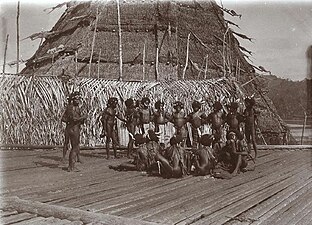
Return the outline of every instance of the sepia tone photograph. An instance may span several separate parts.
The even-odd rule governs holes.
[[[1,0],[0,8],[0,225],[157,225],[267,225],[271,224],[310,225],[312,218],[312,0],[287,1],[269,0],[86,0],[82,1],[68,0]]]

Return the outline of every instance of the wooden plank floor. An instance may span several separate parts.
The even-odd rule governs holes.
[[[312,219],[312,198],[311,149],[304,149],[272,150],[261,150],[257,160],[255,170],[243,173],[229,180],[216,179],[208,176],[202,177],[187,176],[180,179],[166,179],[148,176],[144,173],[132,171],[120,172],[109,169],[107,165],[116,165],[129,159],[125,158],[106,160],[103,150],[87,150],[82,152],[83,164],[76,164],[81,171],[69,173],[65,170],[66,164],[60,163],[61,150],[12,151],[0,150],[1,165],[0,172],[2,181],[0,188],[2,197],[16,196],[25,200],[34,201],[72,208],[77,208],[87,211],[96,212],[164,224],[281,224],[309,224]],[[9,211],[1,211],[0,216],[5,219],[6,224],[32,224],[32,220],[39,224],[41,219],[45,219],[44,224],[65,224],[69,221],[63,221],[57,218],[45,218],[25,212],[17,212],[11,216]]]
[[[62,220],[58,218],[50,217],[45,218],[32,213],[18,212],[14,210],[1,210],[0,213],[0,221],[2,225],[14,224],[17,225],[41,225],[45,224],[64,225],[74,225],[72,224],[78,225],[82,225],[83,223],[79,221],[72,221],[64,219]]]

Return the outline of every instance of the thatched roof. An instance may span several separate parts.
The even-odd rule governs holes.
[[[123,80],[155,80],[156,64],[158,73],[156,77],[160,80],[171,79],[197,79],[215,78],[228,74],[236,75],[247,73],[253,70],[246,60],[239,48],[239,44],[223,17],[223,12],[214,1],[179,1],[134,0],[130,1],[120,1],[122,40]],[[91,76],[109,79],[117,79],[119,75],[119,57],[117,11],[116,1],[94,2],[81,2],[68,8],[53,28],[33,57],[26,63],[26,67],[21,73],[26,74],[34,74],[59,75],[63,73],[68,75],[89,76],[90,56],[91,58]],[[157,64],[156,50],[157,46],[159,51]],[[187,61],[187,43],[189,41],[188,56]],[[50,53],[54,48],[54,54]],[[61,46],[60,50],[55,49]],[[92,46],[94,36],[94,46]]]

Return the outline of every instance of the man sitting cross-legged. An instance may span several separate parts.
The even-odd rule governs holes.
[[[183,140],[183,138],[179,136],[175,136],[170,139],[170,147],[166,149],[164,155],[158,154],[157,153],[156,158],[160,163],[160,167],[161,175],[165,178],[177,178],[181,177],[187,173],[187,169],[185,163],[185,150],[182,146],[181,148],[181,143]]]
[[[195,168],[195,175],[203,175],[203,176],[207,175],[212,174],[212,170],[214,167],[216,163],[216,159],[214,155],[213,149],[211,147],[213,140],[213,136],[211,135],[205,134],[199,139],[199,143],[202,145],[194,152],[192,159],[192,163],[194,164]]]
[[[133,160],[131,161],[125,162],[117,166],[111,166],[110,164],[109,168],[112,169],[120,171],[146,171],[149,165],[148,164],[148,155],[146,146],[147,138],[142,134],[135,134],[134,137],[134,143],[137,148],[135,152],[135,155]]]
[[[245,172],[248,164],[247,159],[248,154],[243,144],[243,135],[234,131],[230,131],[227,135],[227,139],[226,144],[223,149],[221,156],[221,162],[223,162],[223,164],[233,176],[237,175],[240,171]]]

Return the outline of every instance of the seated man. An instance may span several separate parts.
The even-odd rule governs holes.
[[[239,133],[234,132],[236,131],[230,131],[227,135],[227,139],[226,144],[223,149],[221,157],[221,162],[222,160],[223,164],[234,177],[236,175],[241,171],[245,172],[248,164],[247,159],[248,154],[243,144],[243,136]]]
[[[121,171],[122,170],[130,170],[145,171],[149,173],[150,174],[160,174],[156,156],[159,154],[160,146],[158,142],[158,138],[153,130],[148,130],[147,136],[146,137],[142,134],[138,134],[134,135],[135,143],[135,145],[139,147],[138,148],[136,152],[137,153],[133,161],[122,163],[121,165],[115,166],[109,166],[109,168]]]
[[[146,171],[148,166],[147,159],[148,156],[147,151],[146,145],[147,139],[142,135],[144,134],[135,134],[134,137],[134,144],[138,147],[136,151],[136,153],[134,157],[134,160],[123,163],[117,166],[111,166],[110,164],[109,168],[112,169],[120,171],[126,170],[124,171]]]
[[[157,155],[160,155],[160,148],[159,139],[157,135],[155,134],[154,130],[148,130],[146,137],[146,148],[147,152],[146,157],[147,162],[146,163],[146,169],[149,174],[154,174],[155,171],[158,174],[160,174],[159,167],[157,161]]]
[[[213,136],[211,135],[205,134],[199,139],[199,143],[202,145],[199,149],[194,152],[193,156],[192,161],[195,167],[195,175],[201,175],[203,176],[207,175],[212,174],[212,170],[214,167],[216,163],[216,159],[213,153],[213,148],[212,150],[211,145],[213,141]]]
[[[170,147],[166,149],[164,156],[160,154],[156,154],[156,158],[160,163],[160,167],[161,175],[165,178],[172,178],[170,177],[177,178],[182,177],[186,172],[187,170],[185,164],[185,149],[182,147],[180,145],[183,140],[183,138],[179,136],[175,136],[170,139]]]

